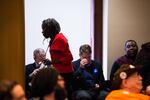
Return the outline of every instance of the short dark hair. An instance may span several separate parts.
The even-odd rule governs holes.
[[[127,40],[125,43],[125,46],[126,48],[126,44],[129,42],[134,42],[137,46],[137,42],[135,40],[129,39],[131,40]]]
[[[32,96],[35,97],[39,97],[43,98],[44,96],[53,92],[55,88],[56,84],[57,86],[58,75],[59,75],[57,71],[55,71],[57,70],[51,67],[50,68],[48,67],[49,68],[44,68],[39,70],[35,76],[33,78],[31,82],[32,86],[31,84],[31,88]]]
[[[87,44],[83,44],[85,45],[81,45],[79,49],[79,54],[82,55],[84,53],[90,53],[91,54],[92,53],[91,46]]]

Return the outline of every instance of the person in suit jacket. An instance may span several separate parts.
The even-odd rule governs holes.
[[[30,83],[32,79],[32,78],[37,72],[37,70],[38,72],[42,63],[46,58],[46,54],[45,50],[41,48],[38,48],[34,50],[33,54],[34,62],[27,65],[24,67],[26,68],[25,73],[26,78],[25,79],[25,87],[26,95],[29,99],[30,95]]]

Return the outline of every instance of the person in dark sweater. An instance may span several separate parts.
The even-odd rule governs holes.
[[[138,46],[135,40],[127,40],[125,43],[125,55],[122,56],[117,59],[113,64],[111,70],[110,76],[110,80],[113,80],[114,73],[119,69],[122,64],[133,64],[137,55],[138,51]]]
[[[79,49],[79,54],[80,58],[77,60],[73,62],[74,74],[74,91],[78,91],[76,93],[77,95],[81,93],[86,94],[87,97],[91,97],[89,95],[93,94],[95,97],[95,93],[91,90],[93,90],[100,87],[101,84],[105,81],[103,73],[102,66],[97,62],[91,59],[91,55],[92,51],[90,45],[86,44],[82,45],[81,46]],[[83,91],[84,89],[84,93]]]

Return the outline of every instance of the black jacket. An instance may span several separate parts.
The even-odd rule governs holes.
[[[28,98],[30,94],[29,91],[30,93],[30,88],[29,83],[31,82],[32,78],[30,75],[34,70],[38,68],[37,66],[36,68],[36,63],[32,63],[25,66],[25,90],[27,97]]]
[[[99,85],[105,81],[104,79],[102,67],[100,64],[92,60],[91,64],[90,65],[86,65],[85,68],[80,68],[80,62],[81,60],[79,59],[73,62],[74,74],[74,82],[75,80],[74,85],[75,83],[74,88],[76,90],[80,90],[82,89],[87,90],[91,89],[95,87],[95,84],[99,84]]]
[[[138,54],[134,64],[138,65],[142,65],[143,66],[140,72],[143,79],[143,84],[144,88],[148,85],[150,85],[150,42],[148,42],[142,45],[140,50]]]

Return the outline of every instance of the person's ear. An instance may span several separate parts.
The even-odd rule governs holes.
[[[79,57],[81,57],[81,53],[79,53]]]
[[[128,80],[127,79],[123,79],[122,82],[122,86],[124,87],[128,87]]]
[[[33,57],[35,61],[36,59],[35,54]]]

